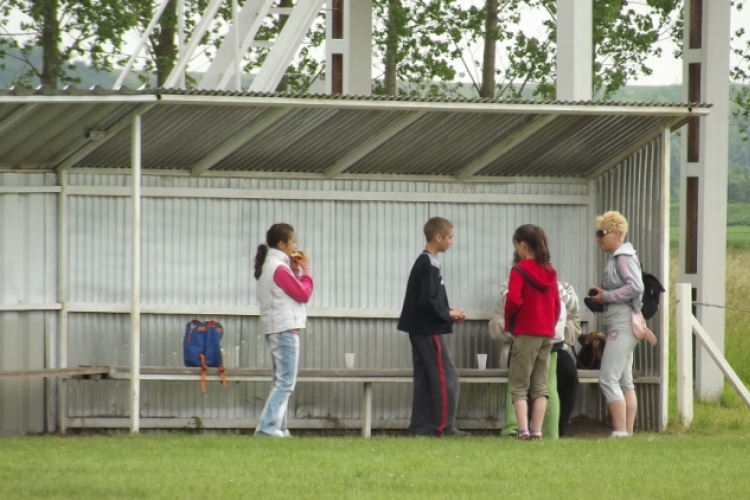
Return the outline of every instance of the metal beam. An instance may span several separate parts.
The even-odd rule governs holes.
[[[199,161],[190,169],[192,175],[200,175],[208,171],[217,163],[227,156],[232,153],[279,120],[293,110],[290,108],[281,108],[273,111],[247,128],[239,132]]]
[[[115,135],[127,127],[132,124],[133,117],[138,117],[156,105],[155,102],[140,105],[121,119],[107,129],[103,135],[95,140],[91,140],[85,145],[69,156],[65,159],[61,159],[61,163],[53,166],[59,170],[71,167],[104,144]]]
[[[174,88],[178,83],[182,74],[186,71],[187,65],[197,47],[200,43],[208,28],[213,21],[223,0],[211,0],[203,16],[194,29],[184,53],[180,53],[176,64],[164,84],[164,88]]]
[[[671,147],[671,132],[670,128],[664,128],[662,132],[660,148],[661,153],[659,179],[660,183],[659,204],[659,278],[664,285],[665,291],[665,297],[670,297],[670,193]],[[669,403],[669,358],[670,344],[669,326],[670,316],[665,309],[659,316],[660,345],[659,350],[660,384],[659,388],[660,396],[659,430],[666,430],[668,425]]]
[[[330,179],[344,172],[350,167],[369,153],[412,124],[426,114],[426,112],[411,112],[394,121],[390,125],[347,153],[324,172],[325,177]]]
[[[593,84],[593,0],[556,0],[557,32],[557,61],[556,66],[557,82],[557,99],[568,101],[587,101],[592,98]]]
[[[466,180],[499,158],[536,133],[556,119],[558,115],[541,115],[522,128],[500,142],[478,158],[474,160],[460,171],[456,176],[457,180],[462,181]]]
[[[58,316],[57,339],[57,348],[58,356],[57,365],[53,368],[66,368],[68,364],[68,340],[69,334],[68,311],[69,289],[69,259],[68,255],[69,243],[68,223],[69,219],[68,186],[68,178],[69,174],[66,169],[60,169],[58,173],[58,181],[60,188],[60,193],[58,197],[58,211],[57,264],[58,277],[57,292],[58,300],[61,306]],[[57,390],[57,424],[59,432],[65,433],[67,409],[67,386],[64,379],[58,379]]]
[[[275,90],[317,15],[320,11],[325,0],[298,0],[284,27],[267,57],[253,80],[249,90],[255,92],[271,92]]]
[[[234,49],[233,44],[228,43],[229,32],[226,34],[225,41],[219,48],[198,86],[199,89],[219,90],[226,88],[227,83],[235,71],[232,65]],[[247,0],[240,10],[237,19],[237,24],[247,28],[243,31],[244,37],[239,48],[240,53],[245,54],[253,43],[257,33],[267,15],[274,0]]]
[[[13,111],[13,112],[0,122],[0,136],[4,133],[25,117],[35,110],[39,106],[36,104],[25,104]]]
[[[131,148],[132,180],[132,249],[131,268],[132,276],[131,321],[131,366],[130,389],[130,429],[133,434],[139,432],[140,404],[140,318],[141,252],[141,115],[135,115],[132,120]]]
[[[125,79],[131,70],[134,64],[136,58],[143,48],[151,35],[157,23],[167,6],[170,0],[161,0],[161,1],[155,13],[146,29],[137,44],[115,83],[113,87],[115,90],[120,89]]]

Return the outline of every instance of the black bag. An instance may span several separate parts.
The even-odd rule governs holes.
[[[642,278],[644,286],[643,299],[643,304],[641,312],[646,320],[651,319],[658,311],[659,307],[660,295],[666,291],[658,279],[652,274],[642,271]]]
[[[578,341],[581,345],[581,349],[576,354],[577,364],[577,368],[587,370],[599,370],[601,366],[601,362],[606,343],[606,337],[603,333],[595,332],[587,334],[583,334],[578,337]]]

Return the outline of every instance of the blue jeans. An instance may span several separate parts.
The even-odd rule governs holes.
[[[287,415],[288,401],[294,390],[298,368],[300,342],[299,335],[291,332],[283,332],[266,335],[266,340],[271,351],[272,369],[272,388],[268,399],[265,405],[255,434],[259,435],[281,437],[282,433],[287,430]]]

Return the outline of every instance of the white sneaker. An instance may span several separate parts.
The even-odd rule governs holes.
[[[281,431],[283,435],[282,437],[288,438],[292,437],[288,429],[284,429],[286,430]]]
[[[631,436],[625,431],[613,431],[610,436],[610,438],[627,438]]]
[[[255,436],[264,437],[272,437],[281,438],[286,437],[282,431],[274,429],[271,433],[267,433],[263,432],[264,433],[255,432]]]

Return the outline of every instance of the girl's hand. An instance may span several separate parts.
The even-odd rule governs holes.
[[[308,255],[303,251],[297,251],[294,255],[292,259],[293,265],[297,264],[296,265],[301,268],[305,270],[310,269],[310,261]]]
[[[604,304],[603,294],[603,290],[600,288],[595,286],[591,288],[596,292],[596,294],[590,297],[592,301],[593,302],[599,304]]]

